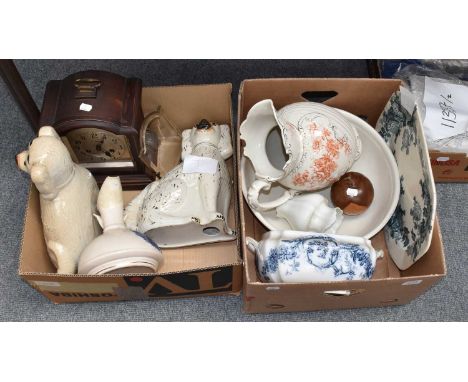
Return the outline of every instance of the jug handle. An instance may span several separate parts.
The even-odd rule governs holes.
[[[264,189],[268,191],[271,186],[271,182],[267,181],[263,179],[256,179],[253,183],[249,189],[247,197],[248,201],[252,208],[258,211],[265,211],[273,209],[283,204],[299,193],[298,191],[290,190],[285,191],[278,199],[271,201],[262,203],[258,201],[260,191]]]
[[[152,161],[147,159],[146,154],[147,149],[146,144],[146,140],[145,138],[146,132],[150,124],[155,120],[159,125],[160,111],[160,107],[158,105],[157,110],[147,115],[144,119],[141,126],[140,133],[140,148],[139,157],[145,165],[156,173],[160,172],[157,164]]]

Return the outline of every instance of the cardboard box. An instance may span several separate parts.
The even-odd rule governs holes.
[[[231,293],[239,294],[242,283],[242,261],[239,255],[240,239],[228,242],[209,244],[178,249],[163,249],[165,261],[156,274],[103,275],[99,276],[77,275],[57,275],[47,254],[40,215],[39,196],[35,187],[31,186],[28,204],[26,211],[20,257],[19,275],[36,289],[55,303],[128,300],[151,298],[168,298]],[[232,126],[231,99],[232,84],[143,88],[142,109],[145,115],[154,110],[156,105],[160,104],[168,118],[180,128],[190,128],[203,118]],[[237,181],[234,175],[234,184],[229,221],[230,227],[238,227],[238,208]],[[124,191],[124,199],[128,203],[139,191]],[[235,156],[227,162],[232,170],[232,174],[236,174]]]
[[[245,237],[250,236],[259,241],[266,229],[254,216],[243,197],[241,196],[240,210],[242,245],[244,255],[244,285],[243,289],[244,309],[248,313],[271,312],[284,312],[397,305],[407,303],[421,294],[446,275],[446,267],[439,224],[436,218],[430,250],[422,258],[406,271],[399,271],[389,256],[382,230],[371,239],[374,248],[384,250],[384,258],[378,261],[376,269],[372,279],[367,281],[349,281],[283,284],[261,282],[256,269],[255,256],[246,246]],[[254,104],[263,99],[270,98],[278,109],[288,104],[295,102],[328,98],[324,103],[345,110],[361,117],[368,121],[373,127],[393,92],[399,89],[400,80],[370,79],[260,79],[258,80],[247,80],[242,83],[239,96],[238,127],[245,118],[247,113]],[[237,134],[238,161],[242,151],[239,133]],[[241,188],[238,194],[242,195]]]
[[[468,182],[468,154],[448,152],[442,152],[434,150],[430,150],[429,153],[433,175],[436,182]]]

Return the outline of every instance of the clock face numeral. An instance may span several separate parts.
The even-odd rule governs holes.
[[[88,167],[132,167],[134,166],[127,138],[121,135],[117,135],[107,131],[94,128],[81,128],[71,131],[62,138],[67,146],[71,151],[75,161]]]

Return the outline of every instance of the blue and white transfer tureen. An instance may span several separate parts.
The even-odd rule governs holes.
[[[355,280],[370,279],[374,272],[377,258],[382,257],[383,253],[374,249],[369,240],[359,237],[292,231],[271,231],[264,234],[260,243],[248,237],[247,242],[248,247],[257,254],[257,264],[261,279],[265,282],[286,283],[298,283],[324,281]]]

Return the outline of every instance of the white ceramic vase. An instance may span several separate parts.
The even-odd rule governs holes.
[[[122,274],[135,273],[153,273],[157,271],[158,267],[163,260],[163,255],[155,243],[144,235],[126,228],[123,219],[123,202],[122,189],[119,177],[107,177],[102,185],[98,198],[98,208],[100,215],[96,217],[103,228],[103,234],[94,239],[84,250],[79,261],[78,274],[97,274],[118,273]]]

